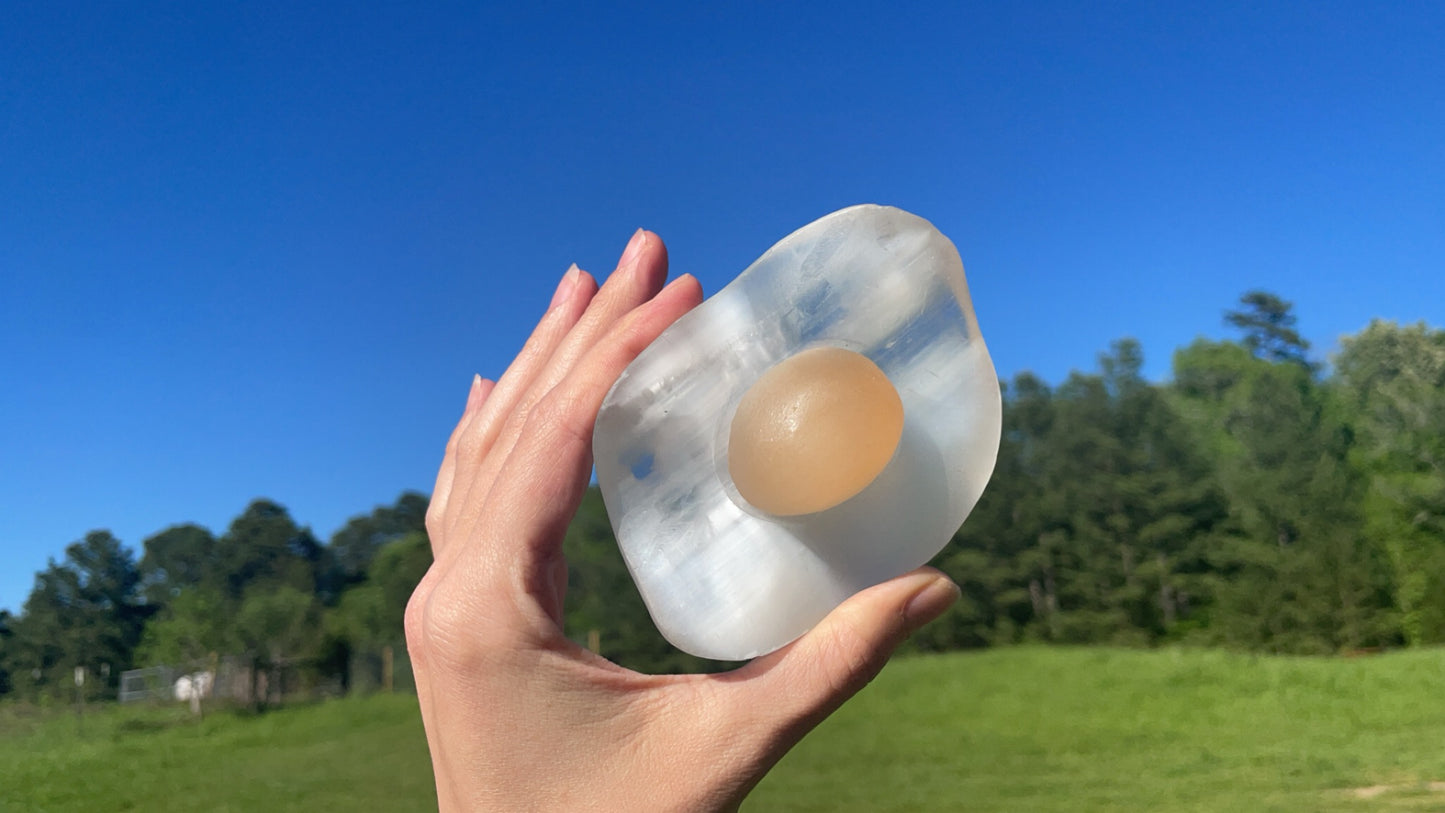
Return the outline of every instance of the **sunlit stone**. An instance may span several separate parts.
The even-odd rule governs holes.
[[[598,480],[625,560],[658,628],[676,647],[704,657],[739,660],[772,651],[802,634],[851,594],[925,563],[944,546],[975,504],[992,472],[999,442],[1000,400],[997,378],[974,316],[961,262],[950,241],[923,219],[891,207],[857,206],[826,216],[780,241],[721,291],[672,325],[627,368],[603,403],[593,437]],[[822,408],[832,394],[861,392],[844,365],[791,376],[775,389],[767,375],[805,361],[820,348],[838,348],[876,368],[902,405],[901,429],[885,444],[861,436],[875,433],[887,441],[886,422],[850,413],[856,404],[844,399],[841,411]],[[789,400],[804,405],[795,434],[783,430],[787,417],[765,407]],[[765,439],[787,438],[779,465],[768,464]],[[742,401],[752,391],[768,396],[755,415]],[[866,393],[852,400],[868,406],[887,399]]]
[[[818,347],[802,351],[772,367],[743,395],[731,424],[728,461],[729,474],[740,495],[753,506],[775,516],[795,516],[829,509],[858,494],[881,472],[892,457],[902,434],[904,416],[901,399],[885,375],[866,357],[841,347]]]

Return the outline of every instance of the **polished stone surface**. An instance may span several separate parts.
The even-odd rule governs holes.
[[[925,220],[898,209],[865,204],[830,214],[780,241],[724,289],[676,322],[627,368],[603,403],[593,437],[598,481],[625,560],[661,633],[681,650],[713,659],[740,660],[770,652],[798,637],[851,594],[921,565],[942,549],[975,504],[993,470],[999,442],[1001,407],[997,378],[974,316],[961,261],[952,243]],[[890,379],[904,404],[904,428],[896,453],[880,475],[856,496],[828,510],[800,516],[774,518],[742,499],[728,474],[729,428],[740,399],[765,371],[801,350],[821,345],[847,348],[870,358]]]

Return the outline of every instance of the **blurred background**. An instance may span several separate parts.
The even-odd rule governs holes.
[[[358,772],[295,803],[390,808],[434,805],[400,629],[400,608],[430,559],[422,521],[437,462],[473,375],[500,376],[571,262],[604,277],[639,226],[666,240],[674,273],[693,273],[712,294],[787,233],[831,211],[863,201],[901,206],[930,220],[957,244],[1005,392],[1005,435],[995,479],[972,517],[935,562],[964,587],[964,600],[912,644],[923,656],[892,667],[852,714],[818,732],[758,790],[765,809],[1264,808],[1445,804],[1443,757],[1418,744],[1445,737],[1445,715],[1428,702],[1445,670],[1445,460],[1445,10],[1420,3],[738,4],[716,9],[658,5],[155,3],[78,2],[13,6],[0,11],[0,501],[0,763],[15,766],[0,798],[18,809],[119,807],[271,806],[265,783],[214,781],[207,769],[303,783],[282,744],[346,743],[326,770]],[[600,500],[590,493],[569,535],[569,634],[620,663],[648,670],[719,668],[675,652],[657,637],[617,556]],[[925,735],[893,725],[915,692],[970,726]],[[1148,775],[1158,781],[1131,797],[1108,777]],[[339,713],[292,701],[361,696]],[[1131,710],[1103,721],[1083,713],[1099,704]],[[123,774],[111,747],[143,753]],[[175,748],[212,747],[186,769]]]

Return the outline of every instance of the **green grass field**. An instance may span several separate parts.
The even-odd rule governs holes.
[[[1431,790],[1430,781],[1445,779],[1445,650],[1421,651],[1350,660],[1259,657],[1193,650],[1137,651],[1029,648],[916,659],[892,664],[879,680],[790,754],[751,797],[755,809],[854,811],[961,810],[1075,811],[1094,810],[1255,811],[1445,810],[1445,789]]]
[[[113,706],[87,715],[80,725],[73,714],[51,715],[40,723],[0,711],[0,731],[16,731],[0,737],[0,811],[303,811],[360,810],[395,811],[436,809],[430,764],[415,697],[398,695],[336,701],[253,716],[215,712],[197,723],[181,707],[161,711]]]
[[[1352,660],[1259,657],[1193,650],[1139,651],[1025,648],[898,660],[867,690],[810,736],[762,783],[744,808],[752,811],[1083,810],[1266,811],[1445,810],[1445,771],[1445,650],[1406,652]],[[80,731],[73,715],[32,716],[0,705],[0,811],[132,810],[422,810],[434,805],[424,739],[412,697],[379,696],[289,709],[254,717],[218,713],[193,723],[179,710],[93,709]]]

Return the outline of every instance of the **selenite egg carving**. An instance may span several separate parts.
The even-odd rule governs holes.
[[[659,631],[680,650],[711,659],[742,660],[773,651],[800,636],[851,594],[922,565],[945,546],[976,503],[993,471],[1000,437],[1001,401],[996,373],[977,324],[959,255],[951,242],[927,221],[900,209],[865,204],[835,212],[800,229],[772,247],[726,287],[674,323],[630,364],[607,395],[595,425],[594,451],[598,482],[624,559]]]

